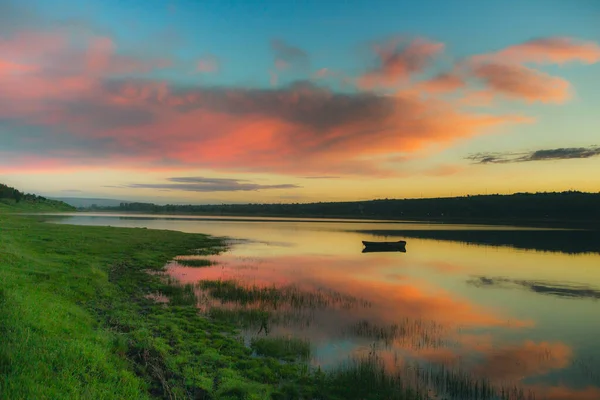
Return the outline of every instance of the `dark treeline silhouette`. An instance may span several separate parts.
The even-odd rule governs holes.
[[[458,220],[477,220],[580,221],[587,222],[600,220],[600,193],[587,193],[574,191],[545,193],[520,193],[509,195],[481,195],[445,198],[409,199],[390,199],[365,201],[276,204],[233,204],[211,205],[166,205],[162,206],[149,203],[122,203],[117,207],[104,207],[104,210],[155,213],[176,213],[216,215],[296,216],[301,217],[335,217],[389,219]]]
[[[6,199],[13,200],[18,203],[22,201],[30,201],[35,202],[37,201],[42,202],[49,200],[44,197],[33,194],[27,194],[20,191],[12,187],[0,183],[0,199]]]

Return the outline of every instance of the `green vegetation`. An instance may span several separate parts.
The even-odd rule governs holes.
[[[297,359],[309,360],[311,353],[311,349],[309,341],[292,337],[264,337],[262,338],[254,338],[251,342],[251,347],[259,356],[267,356],[291,362]]]
[[[366,218],[383,219],[403,219],[453,221],[467,221],[491,223],[508,221],[513,223],[524,222],[548,223],[565,222],[596,223],[600,221],[600,193],[586,193],[571,191],[556,193],[519,193],[511,195],[481,195],[445,198],[407,199],[393,199],[347,202],[326,202],[299,204],[256,204],[190,205],[167,205],[163,206],[147,203],[122,203],[117,207],[105,207],[104,210],[131,212],[160,213],[173,213],[234,216],[241,215],[300,217]]]
[[[45,212],[68,211],[75,211],[75,208],[61,201],[51,200],[44,197],[33,194],[26,194],[16,189],[0,183],[0,212]]]

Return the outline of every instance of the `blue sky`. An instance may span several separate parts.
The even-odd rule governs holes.
[[[442,191],[426,190],[430,195],[459,192],[481,192],[491,178],[503,177],[492,187],[501,192],[527,188],[527,182],[538,182],[530,190],[566,189],[574,185],[584,190],[600,190],[588,172],[600,165],[593,149],[598,145],[600,76],[600,3],[593,1],[333,1],[77,1],[73,0],[4,2],[0,3],[0,74],[0,83],[9,89],[0,95],[0,173],[1,180],[55,194],[80,184],[85,194],[149,198],[152,186],[174,177],[202,177],[206,179],[232,179],[241,182],[270,181],[247,193],[243,188],[256,186],[218,186],[216,191],[174,184],[171,191],[160,196],[193,201],[236,201],[248,197],[265,200],[289,196],[306,199],[357,197],[351,188],[365,179],[374,182],[364,195],[384,195],[391,182],[403,182],[384,197],[412,196],[429,186]],[[532,162],[506,162],[505,156],[555,148],[568,149],[565,158]],[[502,153],[496,163],[473,163],[471,156],[481,153]],[[328,182],[303,179],[315,175],[335,177]],[[584,176],[574,182],[565,180],[566,173]],[[522,180],[520,184],[501,184],[512,177]],[[98,181],[84,179],[93,172]]]

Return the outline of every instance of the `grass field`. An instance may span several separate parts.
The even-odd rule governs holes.
[[[0,366],[1,380],[0,398],[20,399],[99,398],[132,399],[155,397],[166,398],[230,398],[228,393],[242,393],[231,398],[269,398],[275,379],[253,379],[236,364],[251,361],[250,351],[236,339],[231,326],[218,326],[198,316],[194,303],[185,300],[185,288],[167,285],[157,275],[149,274],[145,270],[160,270],[167,261],[180,254],[189,254],[199,248],[206,250],[221,244],[205,236],[143,229],[121,229],[106,227],[81,227],[40,223],[37,218],[0,214]],[[162,293],[172,300],[168,307],[147,298],[149,293]]]

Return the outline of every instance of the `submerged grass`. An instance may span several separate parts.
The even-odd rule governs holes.
[[[192,259],[180,258],[176,258],[175,260],[179,265],[189,267],[208,267],[213,266],[217,264],[215,261],[207,259]]]
[[[406,384],[402,374],[391,373],[387,371],[383,363],[376,356],[357,359],[352,359],[333,371],[326,373],[322,381],[322,387],[327,398],[336,399],[351,399],[374,400],[380,399],[393,400],[424,400],[430,397],[417,391]]]
[[[311,349],[310,342],[303,339],[292,337],[274,337],[268,338],[265,337],[261,338],[256,338],[252,339],[250,347],[260,356],[268,356],[287,361],[294,361],[298,359],[305,360],[309,360],[311,353]]]

